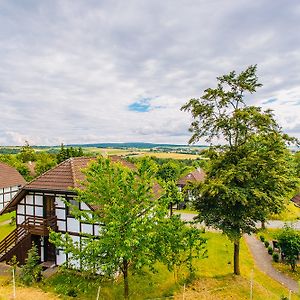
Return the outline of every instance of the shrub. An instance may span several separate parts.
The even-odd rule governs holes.
[[[25,285],[30,285],[33,283],[40,281],[42,278],[42,268],[39,264],[39,258],[36,245],[32,242],[32,247],[28,252],[28,257],[26,260],[26,264],[21,268],[20,279]]]
[[[266,241],[264,241],[265,247],[268,248],[269,247],[269,243],[266,239]]]
[[[263,243],[265,241],[265,237],[262,235],[260,235],[260,239]]]
[[[290,264],[292,270],[295,271],[297,260],[298,255],[300,251],[300,233],[296,230],[291,227],[287,226],[285,226],[280,232],[277,236],[278,243],[281,249],[285,256],[285,260]]]
[[[275,253],[272,254],[272,258],[274,262],[279,262],[279,254],[275,252]]]
[[[272,255],[273,253],[273,249],[270,245],[268,248],[268,254]]]

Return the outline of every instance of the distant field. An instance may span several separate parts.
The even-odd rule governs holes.
[[[196,159],[200,157],[198,156],[200,155],[169,152],[153,152],[148,150],[142,149],[144,150],[135,149],[129,150],[131,149],[126,149],[106,148],[102,148],[91,147],[87,148],[83,148],[84,152],[91,152],[95,154],[110,155],[130,156],[137,157],[148,156],[152,156],[160,158],[164,158],[183,159]]]
[[[199,155],[191,154],[176,153],[170,152],[152,152],[148,151],[150,152],[143,152],[140,154],[134,156],[134,157],[145,156],[151,156],[159,158],[164,158],[181,159],[195,159],[199,158]]]

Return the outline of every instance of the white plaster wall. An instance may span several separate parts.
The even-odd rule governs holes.
[[[57,255],[56,256],[57,265],[61,265],[66,262],[66,254],[61,250],[59,250]]]
[[[35,195],[35,201],[36,205],[41,205],[42,207],[43,203],[43,196],[41,195]]]
[[[26,204],[30,204],[33,205],[33,195],[26,195]]]
[[[93,234],[93,225],[89,224],[82,224],[82,233]]]
[[[25,217],[23,216],[17,215],[17,224],[20,224],[24,222],[25,221]]]
[[[58,220],[57,223],[59,232],[60,231],[66,231],[66,223],[67,222]]]
[[[24,204],[18,204],[17,207],[17,214],[24,214],[25,212],[25,208]],[[24,203],[24,202],[22,199],[23,203]]]
[[[67,217],[67,226],[68,232],[73,232],[78,233],[80,232],[80,228],[79,221],[74,218]]]
[[[56,214],[57,218],[61,219],[65,219],[66,217],[66,213],[65,209],[62,209],[56,208]]]

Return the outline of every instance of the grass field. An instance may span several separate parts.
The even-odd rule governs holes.
[[[200,155],[169,152],[152,152],[148,150],[142,149],[144,150],[134,149],[124,149],[106,148],[102,148],[90,147],[88,148],[84,148],[82,149],[86,152],[90,152],[96,154],[109,155],[130,156],[136,157],[151,156],[161,158],[185,159],[196,159],[200,157],[198,156]]]
[[[14,217],[15,213],[16,212],[10,212],[12,213],[5,214],[0,216],[0,241],[4,238],[12,231],[15,229],[15,225],[10,225],[9,222],[13,215]]]
[[[289,202],[284,211],[279,214],[276,215],[272,215],[270,218],[271,220],[275,220],[290,221],[296,220],[300,218],[300,208],[296,206],[291,202]]]
[[[250,285],[250,275],[253,269],[254,279],[254,285],[253,292],[256,300],[275,299],[280,299],[281,295],[288,295],[287,289],[261,272],[255,267],[254,262],[244,241],[241,244],[241,268],[242,276],[236,276],[232,275],[232,245],[228,239],[223,235],[218,233],[205,233],[208,240],[208,258],[196,262],[197,269],[196,280],[187,286],[184,295],[185,299],[249,299]],[[153,299],[173,296],[177,299],[183,299],[183,287],[187,273],[183,268],[180,273],[181,279],[176,283],[172,272],[169,272],[163,265],[157,265],[158,273],[153,274],[146,270],[141,274],[133,274],[130,278],[130,291],[131,295],[130,299]],[[45,289],[59,294],[76,292],[78,299],[95,299],[99,285],[101,288],[100,299],[122,299],[123,289],[123,284],[122,279],[118,280],[114,283],[94,280],[88,280],[74,274],[66,273],[68,274],[60,273],[47,281]],[[292,299],[299,299],[297,296],[293,295]],[[69,299],[66,295],[61,299]]]

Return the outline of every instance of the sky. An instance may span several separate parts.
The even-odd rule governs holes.
[[[31,145],[56,145],[63,143],[140,142],[186,144],[191,135],[188,131],[191,120],[189,113],[180,111],[180,107],[192,98],[200,98],[205,88],[216,86],[216,77],[234,70],[240,72],[250,65],[258,64],[257,74],[263,87],[246,99],[248,104],[272,109],[284,131],[300,139],[300,1],[262,0],[257,1],[241,0],[211,1],[197,0],[104,0],[59,0],[0,0],[0,145],[23,145],[26,139]]]

